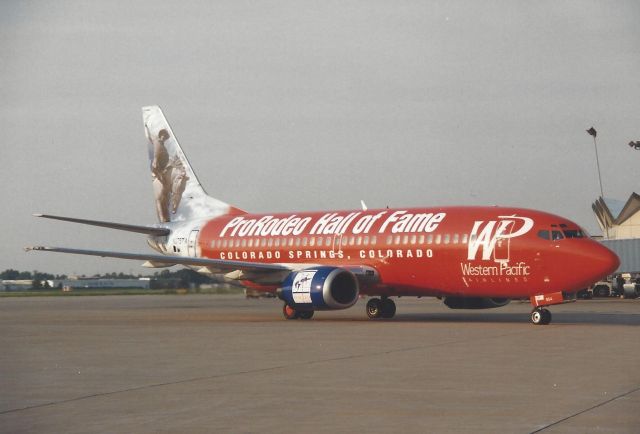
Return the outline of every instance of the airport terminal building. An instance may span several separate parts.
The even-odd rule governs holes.
[[[630,196],[626,202],[608,198],[600,197],[591,205],[603,235],[601,242],[618,255],[622,262],[616,273],[640,273],[640,195],[634,192]]]

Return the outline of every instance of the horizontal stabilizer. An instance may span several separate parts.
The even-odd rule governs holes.
[[[166,264],[167,266],[180,264],[181,265],[206,267],[213,270],[218,273],[235,271],[238,270],[251,273],[261,273],[291,271],[291,269],[283,265],[262,263],[253,263],[241,261],[232,261],[216,259],[176,256],[172,256],[118,252],[76,249],[53,247],[36,246],[24,248],[27,251],[44,251],[94,256],[127,259],[145,261],[157,264]]]
[[[170,230],[166,228],[134,225],[109,222],[91,220],[66,217],[42,214],[33,214],[34,216],[39,217],[64,221],[108,228],[125,231],[141,233],[156,236],[165,236],[169,234]]]

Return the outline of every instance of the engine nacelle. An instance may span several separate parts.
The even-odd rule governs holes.
[[[277,292],[279,297],[292,307],[301,310],[333,310],[349,308],[356,303],[359,293],[359,285],[356,276],[351,272],[345,269],[325,266],[321,266],[290,273]]]
[[[502,298],[492,298],[470,297],[446,297],[444,300],[444,304],[451,309],[484,309],[495,308],[504,306],[510,302],[510,299]]]

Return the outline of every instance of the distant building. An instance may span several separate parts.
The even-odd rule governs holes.
[[[76,289],[94,289],[115,288],[138,289],[150,289],[150,279],[111,279],[79,278],[76,279],[67,279],[61,280],[57,279],[47,280],[49,287],[53,288],[69,290]]]
[[[604,237],[608,239],[619,239],[640,238],[640,195],[633,192],[626,202],[608,198],[599,197],[592,205],[593,210]]]
[[[0,290],[5,291],[23,291],[30,290],[33,285],[33,280],[0,280]]]
[[[599,198],[591,205],[604,237],[601,241],[604,245],[616,253],[620,259],[621,263],[615,274],[624,273],[640,273],[640,195],[634,192],[630,196],[626,202],[608,198]]]

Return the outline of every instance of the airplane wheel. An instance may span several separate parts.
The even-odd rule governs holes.
[[[547,309],[541,308],[537,308],[532,311],[531,316],[531,322],[535,325],[548,325],[551,321],[551,313]]]
[[[314,311],[312,310],[308,311],[300,311],[298,314],[299,318],[304,320],[308,320],[312,318],[314,314]]]
[[[552,317],[551,312],[547,309],[542,309],[542,324],[545,325],[549,324],[551,321]]]
[[[396,312],[396,307],[395,303],[392,299],[386,298],[381,301],[381,317],[384,318],[393,318]]]
[[[367,301],[366,307],[366,312],[368,317],[372,319],[379,318],[382,312],[382,301],[377,298],[372,298]]]
[[[299,319],[299,312],[295,309],[285,303],[283,307],[283,314],[286,320]]]
[[[543,321],[543,316],[541,310],[539,309],[534,309],[531,314],[531,322],[535,325],[539,325],[543,324],[542,319]]]

